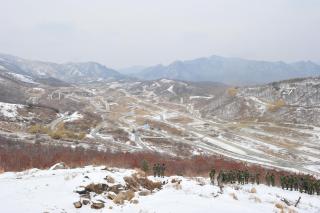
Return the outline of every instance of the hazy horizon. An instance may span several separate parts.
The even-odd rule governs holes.
[[[116,2],[94,0],[89,2],[82,0],[57,1],[39,0],[32,0],[24,2],[16,0],[0,0],[2,11],[0,15],[0,52],[34,60],[48,61],[60,63],[69,62],[95,61],[115,69],[119,69],[138,65],[145,66],[150,66],[158,64],[168,64],[176,60],[187,60],[214,55],[266,61],[280,61],[291,62],[303,60],[310,60],[319,64],[320,60],[320,28],[320,1],[312,0],[308,1],[290,0],[253,1],[249,0],[239,1],[235,0],[171,1],[152,2],[145,0]]]

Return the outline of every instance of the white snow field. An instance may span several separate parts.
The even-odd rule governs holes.
[[[105,202],[105,207],[99,210],[91,209],[89,205],[84,205],[77,210],[72,203],[79,201],[79,194],[73,192],[80,186],[85,186],[91,183],[108,183],[103,179],[108,175],[115,179],[115,183],[125,184],[123,177],[129,176],[135,172],[134,170],[120,169],[113,168],[106,170],[101,167],[88,166],[84,168],[49,170],[43,170],[33,169],[18,173],[8,172],[0,175],[0,187],[2,191],[0,194],[1,205],[0,206],[0,212],[11,213],[22,212],[26,213],[49,212],[120,212],[155,213],[153,212],[174,213],[180,212],[187,213],[225,212],[228,213],[257,213],[284,212],[296,212],[315,213],[320,212],[320,197],[316,195],[308,195],[293,191],[288,191],[273,187],[268,187],[264,185],[246,185],[237,187],[237,185],[228,185],[223,188],[222,195],[219,188],[210,184],[207,178],[167,177],[161,179],[148,177],[153,180],[169,180],[160,191],[154,191],[151,195],[145,196],[139,196],[136,191],[135,198],[139,202],[135,204],[125,201],[124,205],[116,205],[103,194],[91,199],[101,200]],[[285,197],[289,202],[294,203],[301,195],[301,200],[297,207],[292,206],[288,206],[280,200]],[[180,186],[171,182],[173,178],[181,180]],[[255,193],[251,193],[253,188],[257,189]]]
[[[12,104],[8,103],[0,102],[0,117],[2,114],[2,116],[10,118],[15,118],[17,115],[18,114],[17,109],[19,108],[23,108],[23,105],[16,104]]]

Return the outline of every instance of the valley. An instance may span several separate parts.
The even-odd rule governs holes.
[[[310,111],[318,116],[319,87],[314,85],[320,85],[320,79],[308,79],[290,82],[296,86],[290,96],[282,96],[286,106],[273,105],[272,99],[277,100],[277,95],[282,95],[288,86],[287,82],[278,83],[279,90],[273,89],[274,85],[269,85],[246,88],[235,88],[220,84],[197,84],[163,79],[152,81],[113,80],[58,87],[29,83],[24,93],[27,103],[18,105],[2,103],[0,118],[1,136],[25,143],[36,143],[74,147],[81,147],[88,149],[117,152],[156,152],[176,157],[187,158],[196,155],[215,155],[268,167],[316,175],[320,174],[320,151],[319,147],[320,127],[316,125],[319,117],[310,116]],[[306,88],[310,91],[308,95],[314,94],[312,103],[305,103],[293,96]],[[289,116],[299,112],[305,122],[293,121],[292,118],[299,119],[299,116]],[[287,103],[290,101],[295,102],[295,106]],[[266,97],[268,89],[272,95]],[[302,110],[306,110],[305,114],[301,114]]]

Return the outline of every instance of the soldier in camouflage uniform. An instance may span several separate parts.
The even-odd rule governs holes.
[[[160,177],[161,169],[161,165],[158,163],[156,166],[156,172],[158,177]]]
[[[268,171],[265,177],[266,183],[268,186],[270,186],[270,174]]]
[[[241,179],[240,170],[237,170],[236,176],[237,178],[238,184],[241,184]]]
[[[245,181],[245,175],[243,171],[242,172],[241,170],[240,175],[241,184],[244,185]]]
[[[273,173],[272,173],[270,177],[271,185],[274,186],[275,186],[275,177]]]
[[[254,174],[250,174],[250,183],[253,184],[255,183],[255,175]]]
[[[320,195],[320,180],[317,180],[316,183],[316,191],[317,195]]]
[[[280,179],[280,184],[282,189],[284,189],[285,185],[286,177],[285,176],[281,176]]]
[[[220,171],[217,178],[217,182],[218,186],[222,186],[222,172],[224,171]]]
[[[296,191],[298,191],[298,178],[299,177],[295,176],[293,182],[295,192]]]
[[[247,169],[244,173],[245,184],[248,184],[249,180],[249,173]]]
[[[164,177],[164,176],[166,168],[165,164],[163,163],[160,168],[160,174],[163,179]]]
[[[259,186],[260,182],[260,173],[256,173],[256,177],[255,180],[256,178],[256,182]]]
[[[299,184],[298,182],[299,186],[299,192],[302,193],[303,191],[303,179],[301,176],[299,179]]]
[[[155,163],[153,166],[153,172],[155,178],[157,175],[157,165]]]
[[[211,169],[210,173],[209,174],[210,180],[213,185],[214,185],[215,173],[215,169]]]

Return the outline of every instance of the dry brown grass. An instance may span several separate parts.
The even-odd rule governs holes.
[[[274,103],[269,103],[268,106],[268,110],[271,112],[275,112],[277,111],[286,105],[285,101],[282,99],[280,99],[273,102]]]
[[[173,117],[175,118],[166,119],[169,121],[174,123],[183,124],[188,124],[193,122],[194,120],[188,117]]]
[[[282,210],[283,208],[284,210],[284,205],[280,203],[276,203],[275,206],[277,208]]]
[[[39,124],[35,124],[35,125],[30,126],[27,131],[32,134],[48,134],[50,130],[49,129],[49,128],[43,125]]]
[[[69,130],[66,130],[63,123],[61,123],[56,130],[51,130],[47,133],[51,138],[56,139],[71,139],[82,140],[86,137],[86,133],[85,132],[81,132],[77,133]]]
[[[21,124],[17,123],[4,121],[0,121],[0,129],[7,132],[13,132],[20,131],[24,129]]]
[[[253,187],[252,189],[251,187],[250,193],[257,193],[257,191],[255,187]]]
[[[143,117],[137,117],[136,116],[135,121],[138,125],[142,125],[146,123],[147,119]]]
[[[102,121],[101,116],[100,114],[87,112],[82,112],[84,113],[80,113],[84,116],[82,117],[84,118],[70,122],[66,122],[64,125],[64,128],[69,131],[74,132],[87,132],[88,134],[88,129],[97,125],[98,125],[98,123]]]
[[[161,108],[158,107],[154,105],[146,103],[139,103],[139,105],[143,108],[145,108],[152,112],[161,111]]]
[[[312,137],[312,135],[310,134],[297,131],[296,131],[292,129],[286,128],[275,126],[262,126],[261,128],[265,131],[273,133],[286,137],[301,138]]]
[[[186,112],[186,108],[185,107],[178,104],[176,104],[172,102],[162,102],[160,103],[159,104],[159,105],[165,107],[169,109],[176,110],[174,111]]]
[[[300,145],[295,142],[284,138],[275,137],[264,135],[254,133],[254,134],[251,135],[256,139],[261,140],[267,143],[281,147],[288,149],[292,149],[297,147]]]
[[[234,87],[229,88],[227,90],[227,94],[232,97],[235,97],[237,95],[238,91],[238,89]]]
[[[129,137],[129,133],[124,130],[119,128],[115,128],[109,129],[103,128],[105,129],[101,129],[100,133],[108,135],[110,135],[115,139],[113,140],[119,141],[126,142],[130,140]]]
[[[138,108],[134,110],[135,115],[138,116],[143,116],[151,114],[149,113],[151,112],[145,109],[139,108]]]
[[[34,116],[39,119],[44,123],[49,123],[56,118],[56,113],[54,110],[43,107],[39,107],[34,106],[30,107],[20,108],[18,110],[19,115],[25,117],[30,117],[30,113],[32,113],[32,116]]]
[[[160,129],[165,131],[171,134],[182,136],[184,136],[184,132],[181,130],[167,124],[163,122],[153,120],[149,120],[149,119],[145,122],[148,123],[151,128],[155,128],[156,129],[160,128]]]

